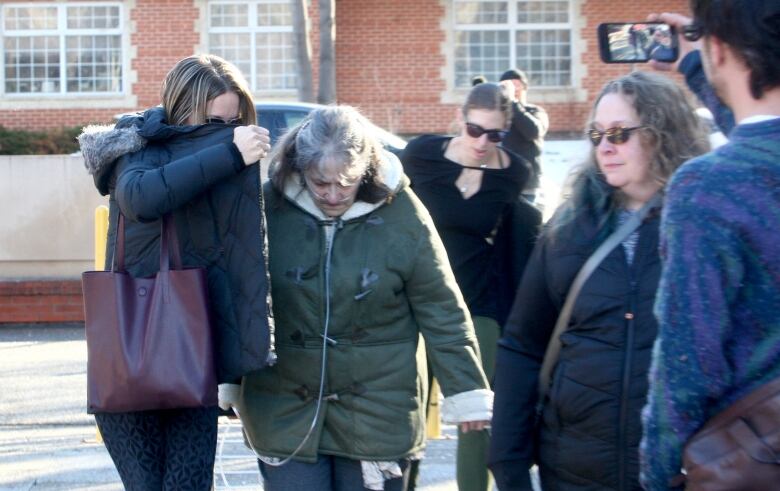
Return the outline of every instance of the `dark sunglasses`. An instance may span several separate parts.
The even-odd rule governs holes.
[[[587,130],[586,133],[593,146],[596,147],[601,143],[602,138],[606,136],[607,141],[613,144],[622,144],[628,141],[631,134],[634,130],[646,128],[643,126],[637,126],[628,128],[620,127],[615,127],[609,128],[603,131],[592,129]]]
[[[465,125],[467,134],[473,138],[480,138],[483,134],[487,134],[488,140],[495,143],[501,142],[507,133],[507,132],[503,130],[493,129],[488,130],[476,124],[466,122]]]
[[[219,117],[207,117],[204,123],[211,124],[241,124],[241,118],[234,118],[229,120],[225,120]]]
[[[699,40],[704,34],[704,30],[702,26],[694,23],[695,24],[686,25],[682,27],[682,34],[683,38],[690,42],[694,42]]]

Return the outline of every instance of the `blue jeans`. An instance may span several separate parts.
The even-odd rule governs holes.
[[[259,461],[259,468],[264,480],[264,490],[269,491],[299,491],[303,490],[320,491],[369,491],[363,485],[362,471],[360,461],[341,457],[326,455],[319,455],[316,463],[306,463],[293,460],[282,466],[278,467],[270,466]],[[409,459],[401,459],[399,464],[403,473],[402,477],[385,481],[385,491],[406,491],[409,475]]]

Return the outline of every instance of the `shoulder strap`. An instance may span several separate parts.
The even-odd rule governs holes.
[[[650,210],[661,204],[662,198],[661,194],[657,193],[635,214],[607,238],[588,259],[577,274],[570,288],[544,355],[542,366],[539,375],[539,393],[538,404],[543,404],[549,391],[551,374],[558,361],[561,347],[560,336],[568,326],[574,304],[585,282],[609,253],[613,250],[641,225]]]

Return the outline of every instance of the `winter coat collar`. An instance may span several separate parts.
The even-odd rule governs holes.
[[[284,189],[284,195],[289,200],[317,219],[323,221],[333,219],[323,213],[302,185],[299,173],[293,173],[287,180]],[[401,163],[395,155],[389,152],[382,152],[383,160],[378,169],[385,183],[392,191],[393,195],[398,193],[406,184]],[[343,222],[367,215],[385,204],[388,200],[383,200],[374,204],[361,201],[356,201],[340,218]]]
[[[166,142],[181,136],[198,136],[216,130],[212,127],[199,125],[193,126],[175,126],[167,123],[165,110],[160,105],[140,113],[123,116],[116,125],[91,125],[84,128],[78,138],[85,165],[89,173],[93,175],[98,190],[104,195],[108,194],[109,178],[118,159],[123,156],[143,149],[150,142]]]

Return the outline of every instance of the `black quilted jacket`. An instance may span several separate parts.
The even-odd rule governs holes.
[[[640,227],[633,262],[629,264],[623,247],[619,246],[608,255],[585,284],[574,306],[568,328],[561,336],[562,348],[542,417],[541,431],[537,441],[532,435],[538,372],[555,323],[574,277],[596,247],[595,230],[585,221],[577,220],[561,227],[553,240],[547,232],[539,240],[529,262],[498,349],[494,389],[496,394],[489,461],[501,490],[529,489],[528,468],[535,460],[539,467],[543,490],[548,491],[601,490],[638,491],[639,445],[642,432],[640,414],[646,398],[651,350],[658,330],[653,307],[661,266],[658,250],[658,211],[652,213]]]
[[[167,213],[173,213],[185,266],[205,267],[207,271],[210,299],[217,332],[217,349],[216,358],[218,382],[238,383],[243,375],[263,367],[274,360],[265,231],[259,165],[244,167],[240,153],[232,142],[233,126],[213,124],[200,126],[170,126],[166,124],[164,111],[157,106],[141,115],[123,118],[115,127],[88,127],[79,139],[86,164],[101,194],[110,194],[109,229],[107,247],[107,267],[111,267],[119,209],[126,216],[126,269],[135,277],[153,276],[159,269],[160,218]]]

